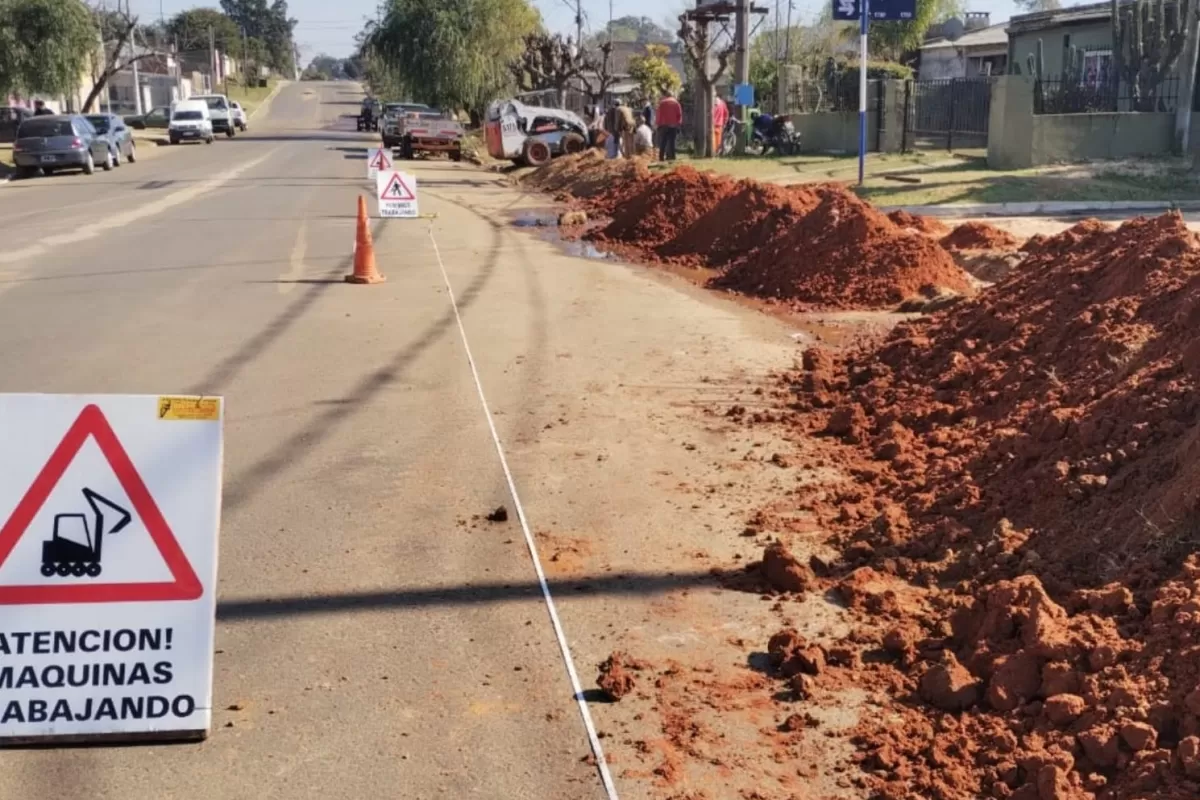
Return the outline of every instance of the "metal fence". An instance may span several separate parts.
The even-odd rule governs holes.
[[[1167,77],[1154,86],[1138,86],[1115,77],[1098,79],[1039,79],[1034,84],[1034,114],[1071,114],[1117,112],[1174,112],[1179,102],[1179,77]]]
[[[988,77],[908,81],[905,94],[903,149],[944,148],[948,150],[983,147],[987,145],[992,79]]]

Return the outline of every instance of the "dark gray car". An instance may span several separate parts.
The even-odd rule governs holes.
[[[86,174],[92,174],[99,163],[108,171],[115,165],[107,138],[97,134],[91,124],[80,114],[34,116],[21,123],[13,149],[13,157],[19,173],[22,177],[32,177],[40,169],[45,174],[62,169],[80,169]]]
[[[107,138],[114,162],[114,166],[120,166],[123,159],[131,163],[136,162],[136,150],[132,132],[120,116],[113,114],[90,114],[85,117],[98,134]]]

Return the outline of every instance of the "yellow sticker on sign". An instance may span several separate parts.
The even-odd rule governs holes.
[[[221,416],[221,399],[190,396],[160,396],[158,402],[158,416],[159,420],[178,421],[218,421]]]

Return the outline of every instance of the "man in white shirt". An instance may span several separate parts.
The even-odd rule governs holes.
[[[643,120],[641,124],[636,128],[634,136],[634,142],[635,154],[641,155],[653,152],[654,146],[653,137],[653,133],[649,125]]]

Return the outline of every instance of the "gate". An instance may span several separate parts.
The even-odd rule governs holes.
[[[906,151],[917,149],[952,149],[987,148],[992,78],[987,77],[907,81],[905,89],[904,102],[904,127],[902,149]]]

